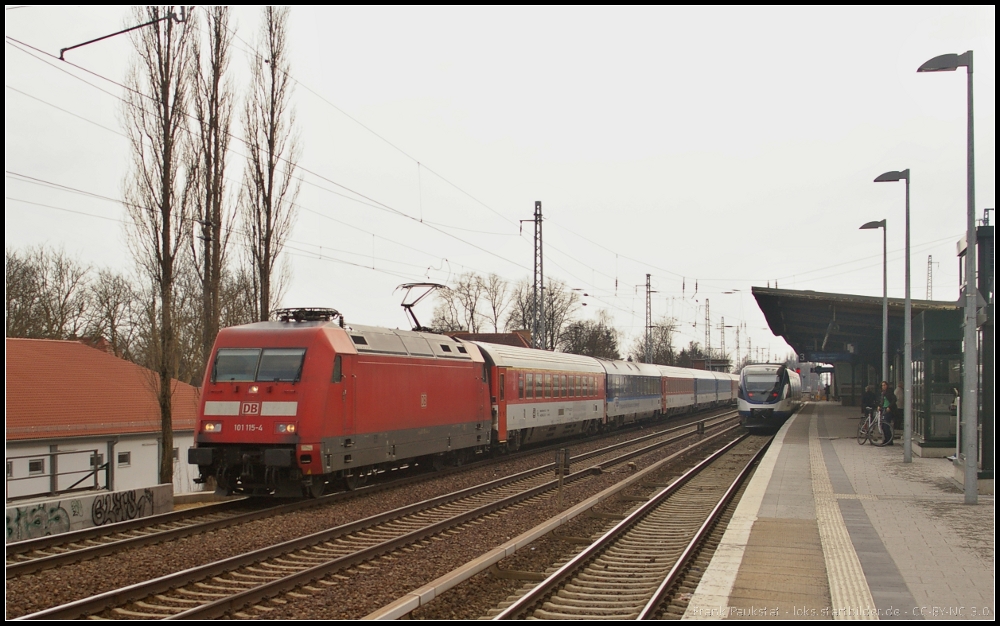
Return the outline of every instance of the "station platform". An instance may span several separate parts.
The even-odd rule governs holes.
[[[951,460],[913,457],[913,463],[903,464],[902,442],[881,448],[856,443],[859,409],[830,402],[809,402],[782,426],[749,484],[714,557],[691,598],[683,619],[995,619],[995,497],[980,495],[978,505],[965,505],[962,487],[954,481]]]

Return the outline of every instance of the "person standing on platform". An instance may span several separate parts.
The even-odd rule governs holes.
[[[888,382],[883,380],[881,383],[881,396],[879,402],[879,407],[885,410],[887,416],[892,416],[897,400],[895,394],[889,386]]]
[[[829,384],[828,383],[825,387],[825,391],[826,401],[830,401],[830,392],[831,388]]]

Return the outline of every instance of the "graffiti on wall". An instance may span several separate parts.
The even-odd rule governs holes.
[[[93,526],[99,526],[153,515],[156,511],[154,488],[144,488],[129,491],[97,494],[68,500],[53,501],[6,508],[6,543],[28,540]]]
[[[6,542],[19,541],[67,532],[71,525],[70,515],[60,502],[53,503],[49,502],[6,510]]]
[[[134,490],[123,492],[117,492],[96,496],[93,501],[91,512],[92,523],[96,526],[130,520],[152,514],[154,509],[153,490],[148,488],[141,490]]]

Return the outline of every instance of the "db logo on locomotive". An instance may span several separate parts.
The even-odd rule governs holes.
[[[243,402],[241,405],[241,415],[260,415],[260,402]]]

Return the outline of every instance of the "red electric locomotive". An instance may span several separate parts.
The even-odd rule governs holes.
[[[483,450],[491,443],[492,419],[487,365],[478,347],[441,335],[364,326],[345,326],[343,317],[331,309],[299,309],[277,312],[280,320],[224,329],[218,335],[204,383],[194,448],[189,448],[188,463],[199,465],[201,483],[214,476],[217,492],[284,496],[321,495],[329,481],[344,479],[352,489],[370,473],[412,459],[460,458]]]

